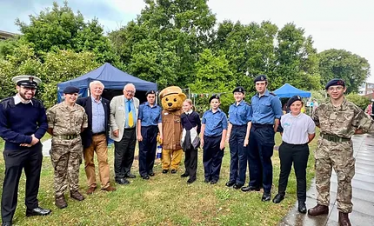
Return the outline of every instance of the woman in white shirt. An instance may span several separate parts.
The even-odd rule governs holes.
[[[292,96],[287,103],[287,106],[290,110],[290,112],[282,116],[281,121],[281,126],[283,130],[282,135],[282,143],[279,148],[280,168],[281,169],[279,177],[278,193],[273,200],[274,203],[280,203],[284,198],[289,176],[291,169],[293,163],[295,171],[297,181],[298,212],[305,214],[307,210],[305,205],[306,195],[306,171],[309,154],[309,150],[308,143],[312,141],[315,136],[315,125],[312,119],[308,115],[301,113],[301,109],[304,105],[300,96]]]

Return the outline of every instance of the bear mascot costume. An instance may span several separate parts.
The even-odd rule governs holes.
[[[163,110],[162,113],[162,129],[163,133],[162,148],[162,173],[167,173],[170,169],[172,173],[176,173],[182,158],[183,152],[181,145],[181,140],[182,128],[181,123],[182,105],[186,97],[186,96],[179,87],[175,86],[171,86],[162,90],[159,95],[160,97]]]

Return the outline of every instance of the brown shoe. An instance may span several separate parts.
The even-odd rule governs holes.
[[[339,225],[342,226],[351,226],[350,219],[349,221],[348,213],[339,212]]]
[[[109,185],[108,187],[104,188],[101,189],[104,191],[112,192],[117,190],[116,189],[116,188],[113,187]]]
[[[308,215],[315,216],[321,215],[328,214],[329,210],[328,206],[324,206],[324,205],[317,204],[314,208],[308,210]]]
[[[58,208],[62,209],[67,207],[67,203],[65,199],[64,195],[60,195],[62,196],[55,197],[55,204]]]
[[[96,187],[89,187],[87,190],[87,194],[89,195],[93,194],[96,189]]]
[[[79,201],[83,201],[85,199],[83,195],[77,191],[71,191],[70,195],[72,196],[70,197]]]

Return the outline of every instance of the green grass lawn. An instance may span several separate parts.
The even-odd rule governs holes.
[[[54,204],[53,177],[53,170],[49,157],[44,157],[39,194],[40,206],[52,209],[52,215],[45,217],[37,217],[25,218],[26,208],[24,204],[25,178],[23,174],[20,183],[17,209],[13,222],[17,225],[141,225],[264,225],[276,225],[294,205],[296,200],[296,180],[293,172],[290,177],[286,198],[281,204],[274,204],[270,202],[261,202],[262,192],[244,193],[240,191],[225,187],[225,183],[228,179],[230,157],[228,148],[226,148],[221,173],[221,179],[216,185],[212,185],[204,183],[202,156],[201,150],[199,156],[197,181],[191,185],[186,185],[186,179],[180,177],[184,170],[183,164],[177,174],[161,174],[161,168],[160,161],[156,161],[155,171],[156,176],[147,181],[143,180],[139,176],[135,179],[131,180],[131,184],[126,186],[113,185],[117,187],[117,192],[109,193],[98,190],[94,194],[89,196],[85,195],[86,185],[86,181],[83,164],[81,165],[80,178],[81,191],[86,197],[85,201],[79,202],[68,198],[68,208],[60,210]],[[273,158],[274,174],[272,196],[276,195],[279,172],[279,162],[278,153],[275,149]],[[314,175],[314,163],[313,152],[316,146],[316,138],[310,145],[311,153],[308,164],[307,177],[309,184]],[[1,185],[4,177],[4,164],[3,155],[0,155],[0,179]],[[111,169],[111,178],[113,178],[113,148],[109,148],[109,158]],[[133,172],[138,174],[138,163],[135,159],[133,166]],[[281,140],[278,132],[276,146],[280,144]]]

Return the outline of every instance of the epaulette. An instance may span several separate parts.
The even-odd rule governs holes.
[[[272,92],[269,92],[270,95],[275,96],[277,95]]]

